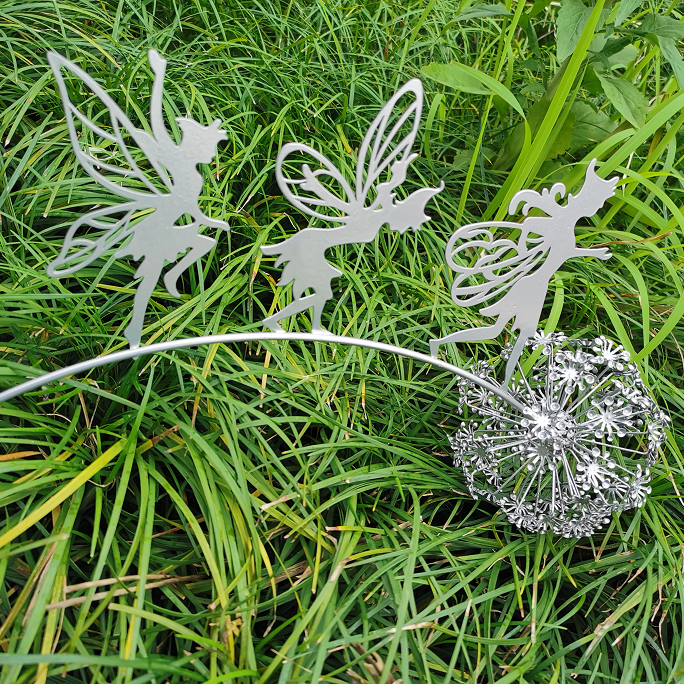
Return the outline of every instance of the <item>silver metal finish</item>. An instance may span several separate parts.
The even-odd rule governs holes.
[[[570,258],[582,256],[607,260],[612,256],[606,248],[577,248],[573,229],[580,219],[593,216],[613,194],[618,177],[603,181],[595,172],[596,158],[588,164],[583,187],[577,196],[569,195],[564,206],[557,203],[556,196],[564,197],[566,189],[561,182],[540,193],[532,190],[522,190],[513,196],[509,206],[509,214],[514,214],[522,202],[524,216],[533,208],[543,210],[548,216],[527,217],[521,224],[510,222],[483,222],[463,226],[454,233],[446,246],[446,260],[451,269],[457,273],[451,291],[453,301],[460,306],[471,307],[503,295],[498,301],[479,310],[482,315],[496,318],[495,323],[489,326],[458,331],[430,342],[430,354],[436,357],[440,345],[449,342],[465,343],[492,339],[498,336],[509,321],[513,321],[512,329],[520,331],[507,365],[504,384],[508,384],[527,340],[534,335],[539,323],[549,283],[555,272]],[[517,239],[495,237],[493,231],[497,228],[520,232]],[[472,249],[478,253],[474,264],[471,254]]]
[[[546,335],[540,332],[524,342],[532,351],[540,347],[543,351],[528,378],[523,377],[511,390],[511,394],[525,406],[522,416],[477,384],[467,380],[460,382],[461,405],[470,417],[451,438],[455,465],[463,467],[469,489],[474,498],[482,498],[499,506],[510,522],[527,531],[542,533],[548,530],[566,537],[589,536],[615,513],[641,506],[650,492],[650,469],[664,440],[669,420],[649,395],[635,364],[629,362],[629,353],[604,337],[588,340],[569,340],[561,333]],[[481,363],[474,371],[481,379],[491,379],[494,369]]]
[[[446,262],[456,274],[450,295],[458,306],[470,307],[487,303],[478,313],[496,319],[490,326],[458,331],[430,342],[430,355],[379,342],[331,334],[321,328],[322,309],[333,296],[331,280],[343,274],[326,260],[326,250],[337,245],[372,242],[385,224],[393,231],[419,230],[430,218],[424,213],[427,202],[445,187],[421,188],[399,201],[393,192],[405,181],[422,114],[423,88],[419,79],[410,80],[386,103],[368,129],[359,150],[353,184],[328,158],[305,144],[287,143],[278,153],[275,177],[285,197],[300,211],[337,226],[305,228],[280,243],[261,247],[263,254],[276,257],[275,266],[284,265],[279,285],[292,284],[293,302],[262,322],[273,332],[235,333],[175,340],[140,346],[144,316],[152,293],[166,264],[174,264],[163,277],[168,292],[178,297],[177,278],[216,245],[216,240],[199,234],[202,227],[229,230],[228,223],[207,217],[197,202],[204,182],[197,164],[212,162],[218,143],[226,138],[218,120],[206,127],[189,118],[176,118],[183,137],[177,146],[164,125],[162,102],[166,61],[153,49],[147,54],[154,77],[151,96],[149,132],[136,128],[105,90],[83,70],[57,53],[47,55],[59,88],[73,151],[86,172],[100,185],[126,201],[86,213],[69,227],[60,255],[47,267],[49,276],[73,274],[116,246],[115,256],[141,260],[131,320],[124,333],[131,348],[80,362],[29,380],[0,393],[0,403],[61,380],[116,362],[200,345],[268,341],[320,342],[361,347],[399,355],[446,370],[462,379],[458,390],[464,423],[451,439],[455,464],[462,467],[471,495],[497,504],[511,522],[532,533],[550,531],[570,538],[592,534],[611,514],[642,505],[650,490],[648,478],[670,421],[651,398],[627,352],[602,336],[593,340],[568,340],[563,333],[536,333],[551,277],[568,259],[579,256],[610,259],[607,248],[578,249],[574,233],[578,220],[593,216],[613,194],[618,179],[602,180],[595,172],[596,159],[589,163],[581,191],[562,205],[556,200],[567,192],[561,183],[541,192],[522,190],[513,197],[507,210],[513,216],[522,203],[523,222],[500,221],[475,223],[458,228],[446,246]],[[437,358],[440,344],[476,342],[496,338],[510,321],[519,334],[514,344],[504,346],[505,376],[500,384],[492,367],[481,362],[472,373]],[[66,75],[100,101],[101,114],[87,115],[70,97]],[[312,333],[283,332],[281,320],[312,308]],[[524,348],[542,351],[531,371],[510,385]],[[303,161],[294,176],[288,174],[297,158]],[[528,216],[531,209],[542,210],[546,216]]]
[[[189,118],[176,118],[183,140],[176,146],[165,127],[162,110],[163,86],[166,62],[154,49],[148,52],[150,66],[155,75],[151,96],[150,117],[151,134],[135,127],[114,100],[83,70],[59,54],[49,53],[48,58],[59,88],[74,153],[86,172],[99,184],[128,201],[91,211],[74,222],[68,230],[60,255],[47,267],[49,276],[69,275],[88,265],[108,250],[124,242],[116,257],[129,256],[142,261],[134,276],[142,279],[136,291],[131,320],[124,334],[133,350],[139,346],[146,307],[165,264],[180,261],[164,276],[164,284],[171,295],[180,296],[175,283],[184,271],[212,249],[216,240],[199,234],[201,226],[229,230],[228,223],[208,217],[199,209],[198,202],[204,180],[196,165],[210,163],[215,155],[218,142],[227,138],[225,132],[218,129],[220,119],[206,127]],[[78,79],[108,109],[109,121],[105,123],[92,120],[71,101],[63,70]],[[192,218],[192,223],[176,226],[185,214]]]
[[[372,123],[365,136],[358,154],[355,187],[351,186],[337,166],[323,155],[307,145],[289,142],[279,152],[276,164],[276,179],[285,197],[297,208],[315,218],[342,224],[333,228],[310,227],[277,244],[260,247],[265,255],[278,257],[274,265],[286,264],[278,285],[286,285],[293,281],[293,302],[262,322],[276,333],[282,330],[278,321],[313,307],[312,332],[322,332],[321,315],[325,305],[332,297],[331,280],[343,274],[325,259],[326,250],[337,245],[372,242],[385,223],[392,230],[403,233],[410,228],[417,230],[430,219],[425,213],[425,206],[429,199],[443,189],[443,183],[437,188],[422,188],[412,193],[404,200],[397,201],[393,191],[405,180],[409,164],[418,156],[410,152],[419,128],[424,90],[419,79],[411,79],[387,103]],[[285,174],[283,165],[289,155],[302,153],[319,168],[313,171],[307,162],[301,166],[301,177],[290,179]],[[398,106],[404,96],[411,98],[408,105],[402,112]],[[385,182],[379,181],[389,170],[389,176]],[[312,294],[303,296],[308,289],[314,290]]]
[[[78,363],[40,376],[0,392],[0,402],[14,398],[26,392],[42,388],[50,383],[100,367],[143,356],[190,347],[211,344],[226,344],[253,341],[302,341],[338,344],[368,348],[409,358],[446,370],[492,393],[515,409],[521,412],[524,406],[504,389],[482,378],[456,366],[421,353],[376,341],[322,333],[280,332],[282,333],[262,332],[260,333],[237,333],[172,340],[111,353]]]

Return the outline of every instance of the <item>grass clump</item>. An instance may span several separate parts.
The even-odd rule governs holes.
[[[577,233],[582,245],[610,244],[612,262],[570,260],[552,282],[543,325],[582,336],[606,333],[637,357],[644,379],[673,417],[673,426],[645,508],[613,519],[601,534],[578,541],[521,534],[488,505],[471,500],[449,458],[447,434],[457,426],[459,411],[455,379],[405,360],[365,350],[281,343],[207,347],[140,358],[30,393],[1,407],[0,491],[4,514],[0,553],[0,660],[2,682],[435,682],[677,682],[684,674],[681,418],[682,410],[682,146],[682,69],[673,50],[681,24],[676,4],[662,6],[557,4],[457,5],[451,2],[282,3],[278,2],[52,2],[0,3],[2,101],[2,382],[7,386],[24,380],[28,366],[45,371],[124,347],[137,264],[112,256],[58,281],[44,275],[74,217],[112,199],[77,166],[45,52],[54,49],[88,70],[135,121],[146,115],[151,83],[146,51],[153,46],[168,59],[166,119],[188,114],[205,124],[220,116],[228,139],[206,176],[201,208],[233,228],[182,280],[180,301],[159,288],[150,300],[144,341],[261,329],[260,320],[288,302],[289,292],[276,287],[279,270],[259,250],[307,224],[282,198],[272,175],[278,147],[291,139],[311,144],[349,171],[367,125],[397,86],[433,63],[470,65],[504,85],[524,114],[490,89],[424,78],[426,97],[418,158],[404,189],[447,184],[428,209],[433,221],[416,234],[381,232],[375,243],[332,249],[331,259],[345,274],[323,316],[328,331],[426,350],[428,338],[480,323],[476,312],[452,305],[442,250],[457,225],[496,216],[515,190],[564,180],[570,189],[582,180],[582,161],[598,156],[603,175],[620,174],[620,189],[607,210]],[[501,341],[445,351],[458,364],[499,354]],[[289,320],[288,329],[307,329],[308,316]]]

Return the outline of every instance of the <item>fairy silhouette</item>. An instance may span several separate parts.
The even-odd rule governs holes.
[[[548,216],[527,217],[521,224],[503,221],[475,223],[458,228],[446,246],[446,261],[457,274],[451,289],[452,301],[462,306],[471,307],[503,294],[500,300],[478,311],[482,315],[496,318],[495,323],[489,326],[464,330],[430,341],[430,353],[436,358],[440,344],[451,342],[463,343],[492,339],[498,336],[509,321],[514,320],[512,330],[519,329],[519,334],[506,365],[505,384],[509,382],[526,342],[537,330],[551,277],[571,257],[596,257],[606,261],[612,256],[606,248],[577,248],[573,229],[579,220],[593,216],[613,194],[618,177],[603,181],[595,172],[595,159],[589,163],[581,191],[575,196],[568,194],[567,205],[558,205],[556,197],[564,197],[566,189],[562,182],[542,191],[523,190],[514,195],[509,206],[509,214],[515,214],[520,203],[524,203],[522,212],[526,217],[532,207],[544,211]],[[517,241],[507,238],[494,239],[493,227],[520,231]],[[473,265],[463,265],[472,262],[471,249],[476,249],[477,256]]]
[[[139,347],[146,308],[165,264],[180,261],[165,274],[164,283],[170,295],[179,296],[176,281],[184,271],[212,249],[216,240],[198,233],[202,226],[229,230],[228,224],[205,215],[197,204],[204,180],[196,164],[212,162],[218,142],[227,138],[225,132],[218,129],[221,121],[217,119],[206,128],[190,118],[175,118],[183,137],[177,146],[165,127],[162,110],[162,98],[166,61],[153,49],[147,55],[154,77],[151,96],[150,117],[151,134],[135,127],[114,100],[83,70],[59,54],[49,52],[48,59],[56,79],[64,108],[72,147],[78,160],[87,173],[103,187],[124,198],[127,202],[96,209],[76,220],[69,228],[59,255],[47,268],[50,276],[69,275],[88,265],[108,250],[126,241],[115,256],[142,259],[134,278],[142,278],[136,290],[131,320],[124,333],[132,349]],[[105,123],[92,119],[71,101],[62,69],[79,79],[107,108],[109,121]],[[186,214],[193,218],[191,223],[179,226]]]
[[[417,230],[430,219],[424,212],[425,206],[431,197],[443,189],[443,183],[436,189],[422,188],[413,192],[405,200],[397,201],[393,192],[406,178],[408,166],[419,155],[410,153],[420,124],[423,96],[422,83],[415,78],[405,84],[385,105],[372,123],[362,142],[357,159],[355,191],[336,166],[323,155],[307,145],[289,142],[281,148],[276,161],[276,178],[282,192],[294,206],[313,217],[342,224],[333,228],[308,227],[278,244],[260,247],[264,255],[277,255],[276,266],[286,263],[278,285],[285,285],[293,281],[292,295],[294,301],[262,322],[273,331],[283,331],[278,321],[313,307],[312,331],[322,332],[321,317],[324,306],[333,295],[330,281],[343,274],[325,259],[326,250],[337,245],[372,242],[383,225],[387,224],[391,230],[403,233],[410,228]],[[301,166],[302,178],[289,179],[284,175],[283,164],[292,153],[303,153],[323,168],[313,171],[308,163]],[[414,96],[402,113],[394,109],[404,95]],[[378,182],[382,174],[389,169],[390,174],[386,182]],[[314,290],[312,294],[303,296],[308,289]],[[297,188],[303,192],[293,192]]]

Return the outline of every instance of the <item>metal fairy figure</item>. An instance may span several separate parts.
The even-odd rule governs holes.
[[[277,244],[260,247],[265,256],[277,255],[276,266],[286,263],[278,285],[285,285],[293,281],[293,302],[262,322],[276,332],[283,331],[278,321],[313,307],[312,331],[322,333],[321,317],[324,306],[333,295],[330,281],[343,274],[325,259],[326,250],[337,245],[372,242],[384,224],[401,234],[410,228],[417,230],[430,219],[424,212],[425,206],[431,197],[443,189],[443,183],[436,189],[422,188],[413,192],[405,200],[397,201],[393,192],[405,180],[409,164],[419,155],[410,153],[419,127],[422,109],[423,88],[419,79],[411,79],[387,103],[374,120],[365,136],[358,154],[355,189],[351,187],[339,169],[323,155],[307,145],[289,142],[280,150],[276,164],[276,178],[283,194],[294,206],[313,217],[342,224],[333,228],[310,227]],[[283,164],[291,153],[303,153],[323,168],[313,171],[307,163],[301,166],[301,178],[289,179],[283,173]],[[406,94],[412,99],[403,112],[395,111],[395,107]],[[377,182],[388,169],[390,173],[386,182]],[[312,294],[303,296],[308,289],[314,290]],[[292,192],[295,188],[308,193]]]
[[[514,320],[513,328],[520,332],[506,365],[505,380],[506,386],[514,371],[526,341],[534,335],[540,319],[550,279],[565,261],[573,257],[596,257],[606,261],[612,256],[606,248],[578,248],[573,231],[578,220],[593,216],[613,194],[618,177],[603,181],[595,172],[595,158],[588,165],[583,186],[577,197],[569,194],[565,206],[556,203],[556,196],[564,197],[566,189],[562,183],[555,184],[550,190],[544,189],[541,193],[531,190],[523,190],[514,195],[509,206],[509,214],[514,214],[521,202],[526,216],[533,207],[544,211],[548,216],[527,217],[521,224],[510,222],[483,222],[463,226],[454,233],[446,246],[446,261],[457,274],[451,289],[452,300],[460,306],[471,307],[503,294],[495,303],[479,310],[482,315],[496,318],[495,323],[489,326],[464,330],[430,341],[430,353],[435,357],[441,344],[449,342],[465,343],[492,339],[498,336],[509,321]],[[494,239],[493,227],[521,231],[517,241],[507,238]],[[471,252],[474,248],[478,253],[473,265]]]
[[[134,276],[142,279],[136,290],[131,320],[124,333],[132,349],[139,347],[146,308],[165,264],[179,261],[165,274],[164,283],[171,296],[179,296],[176,281],[184,271],[212,249],[216,240],[198,233],[202,226],[229,230],[228,223],[208,217],[199,209],[198,200],[205,180],[196,165],[210,163],[215,155],[218,142],[227,138],[225,132],[218,129],[220,119],[205,127],[190,118],[176,118],[182,133],[182,142],[177,146],[165,128],[162,110],[162,96],[166,61],[153,49],[148,54],[150,66],[155,75],[151,97],[150,116],[151,134],[135,127],[114,100],[83,70],[59,54],[49,53],[48,58],[58,85],[64,108],[71,142],[77,158],[87,173],[105,188],[129,201],[89,212],[70,225],[60,254],[47,268],[49,276],[69,275],[88,265],[112,247],[128,240],[115,256],[143,259]],[[104,125],[91,119],[71,101],[62,69],[79,79],[108,109],[109,121]],[[88,145],[90,136],[103,141],[100,147]],[[181,226],[184,215],[189,215],[193,222]],[[115,181],[116,176],[127,179],[126,185]],[[144,218],[134,223],[142,212]]]

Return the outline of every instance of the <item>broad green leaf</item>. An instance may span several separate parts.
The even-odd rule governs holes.
[[[590,52],[598,53],[609,61],[624,50],[630,46],[631,38],[627,36],[623,36],[617,37],[613,35],[608,37],[605,32],[597,35],[590,48]]]
[[[541,67],[539,62],[535,59],[528,59],[521,62],[520,65],[524,68],[536,72],[541,71]]]
[[[507,170],[515,163],[522,149],[524,138],[524,124],[518,124],[506,141],[494,164],[494,168],[498,170]],[[551,146],[546,156],[547,160],[553,159],[564,152],[570,147],[575,119],[575,115],[571,110]],[[552,102],[545,97],[533,104],[527,112],[527,121],[531,129],[532,139],[536,136]]]
[[[671,38],[659,37],[658,40],[662,55],[672,68],[678,84],[680,88],[684,88],[684,62],[674,39]]]
[[[647,33],[651,33],[661,38],[668,38],[674,40],[680,40],[684,39],[684,23],[668,17],[652,13],[645,16],[641,23],[641,30]]]
[[[571,110],[567,115],[563,123],[546,155],[546,160],[551,160],[567,151],[570,146],[575,123],[575,114]],[[549,99],[544,98],[534,105],[543,105],[534,115],[538,118],[537,131],[541,126],[543,120],[547,113],[551,103]]]
[[[538,83],[530,83],[521,88],[520,92],[526,95],[532,93],[544,93],[545,91],[544,87]]]
[[[591,143],[597,143],[605,139],[616,127],[616,123],[609,118],[604,112],[594,110],[594,108],[586,102],[576,101],[573,105],[573,111],[575,115],[575,124],[572,132],[571,149],[577,149]]]
[[[586,6],[579,0],[562,0],[560,12],[559,10],[556,23],[557,43],[557,58],[559,63],[563,63],[567,58],[571,56],[578,43],[583,30],[587,23],[592,12],[592,8]]]
[[[596,34],[592,40],[589,49],[590,53],[605,53],[607,45],[609,41],[609,37],[603,32]],[[619,38],[618,40],[623,40],[627,41],[628,39]],[[612,43],[616,41],[611,41]]]
[[[584,64],[588,50],[602,16],[605,4],[604,0],[597,0],[572,56],[564,62],[558,73],[562,74],[554,85],[550,80],[547,90],[547,95],[551,100],[551,105],[539,131],[537,138],[524,155],[520,155],[511,173],[499,190],[483,215],[483,221],[494,215],[501,219],[505,214],[507,203],[516,191],[525,187],[532,181],[546,157],[548,150],[547,140],[557,126],[558,120],[563,114],[568,97],[575,86],[573,100],[577,92],[577,77]]]
[[[616,67],[623,67],[634,61],[639,53],[639,49],[630,42],[629,38],[625,37],[615,39],[610,39],[604,43],[603,47],[599,50],[595,50],[594,58],[590,61],[597,66],[597,71],[609,72]]]
[[[489,95],[490,89],[482,85],[482,82],[460,68],[462,65],[453,63],[449,64],[444,64],[432,63],[422,69],[423,74],[443,84],[455,89],[470,93]]]
[[[615,19],[615,24],[620,25],[631,15],[633,11],[642,5],[642,0],[621,0]]]
[[[622,67],[626,66],[635,60],[639,54],[639,50],[634,44],[628,44],[623,49],[608,56],[608,62],[611,67]]]
[[[643,126],[648,109],[648,100],[634,84],[624,79],[617,78],[599,73],[596,73],[607,97],[616,110],[630,123],[637,128]]]
[[[502,4],[495,4],[479,3],[459,13],[451,20],[441,29],[440,35],[443,36],[456,24],[480,18],[491,18],[499,16],[513,16]]]
[[[512,16],[510,12],[501,4],[495,4],[479,3],[459,13],[450,23],[459,22],[480,18],[494,17],[497,16]]]
[[[524,112],[519,102],[507,87],[487,74],[469,66],[455,62],[447,64],[432,63],[422,69],[424,75],[450,87],[466,92],[488,95],[492,93],[499,96],[523,116]]]
[[[593,95],[599,95],[603,94],[603,88],[601,83],[598,78],[597,73],[599,71],[606,70],[599,64],[597,64],[597,69],[595,69],[593,64],[589,64],[585,71],[582,82],[582,89],[587,91]]]

